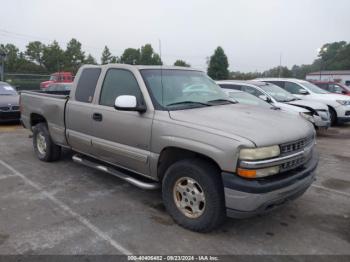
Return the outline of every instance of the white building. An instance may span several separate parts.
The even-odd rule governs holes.
[[[313,72],[306,75],[306,80],[317,81],[322,81],[333,82],[331,81],[337,82],[350,86],[350,70],[339,70],[335,71],[325,71]]]

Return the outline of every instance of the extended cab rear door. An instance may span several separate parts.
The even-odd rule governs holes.
[[[110,68],[105,68],[102,74],[100,84],[94,100],[94,106],[91,113],[96,116],[93,120],[92,127],[92,145],[93,155],[103,160],[144,175],[149,175],[150,146],[151,138],[151,132],[153,117],[153,110],[148,110],[143,113],[135,111],[121,111],[114,108],[115,98],[122,95],[131,95],[136,97],[138,103],[145,105],[145,101],[138,81],[135,76],[135,72],[124,68],[112,67]]]
[[[68,102],[66,110],[66,131],[69,144],[73,149],[81,153],[90,154],[92,153],[92,141],[93,129],[92,124],[93,118],[92,112],[93,104],[92,104],[97,83],[101,73],[101,68],[95,67],[84,67],[77,75],[76,89],[72,90],[70,99]]]

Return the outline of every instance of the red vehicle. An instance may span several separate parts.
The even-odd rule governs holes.
[[[309,81],[323,89],[332,93],[342,94],[350,96],[350,87],[344,85],[340,83],[335,82],[317,81]]]
[[[40,85],[40,89],[46,89],[50,84],[55,83],[69,83],[73,82],[74,77],[73,76],[71,72],[57,72],[52,74],[51,73],[50,79],[47,81],[41,82]]]

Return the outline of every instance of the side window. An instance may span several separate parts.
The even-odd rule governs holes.
[[[241,90],[241,86],[240,85],[230,84],[219,84],[220,87],[228,89]]]
[[[262,96],[260,95],[265,95],[262,92],[252,87],[248,86],[242,86],[242,91],[249,93],[257,97]]]
[[[82,102],[91,103],[93,98],[97,82],[100,75],[101,69],[99,68],[86,68],[82,72],[78,82],[75,94],[75,99],[78,101]]]
[[[118,96],[125,95],[132,95],[136,97],[137,101],[142,101],[142,94],[138,84],[134,76],[130,71],[121,69],[109,69],[106,74],[103,84],[101,92],[100,99],[99,103],[102,105],[114,107],[115,100]]]
[[[325,90],[329,90],[329,87],[327,83],[317,83],[316,85]]]
[[[343,88],[336,84],[329,84],[329,88],[328,90],[333,93],[337,93],[342,94],[343,92]]]
[[[285,87],[284,89],[289,92],[293,94],[300,94],[300,90],[303,90],[303,88],[297,84],[290,82],[285,82]]]

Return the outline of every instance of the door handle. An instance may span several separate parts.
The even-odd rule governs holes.
[[[98,113],[93,113],[93,117],[92,115],[93,120],[98,121],[102,121],[103,117],[102,118],[102,114]]]

